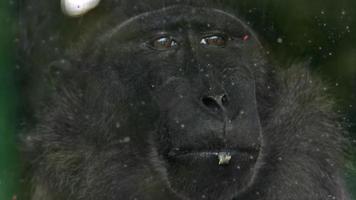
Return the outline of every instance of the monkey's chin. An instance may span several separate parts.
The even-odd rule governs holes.
[[[217,150],[181,151],[177,152],[176,151],[170,152],[166,158],[167,174],[171,187],[177,194],[183,195],[190,199],[229,199],[234,195],[236,195],[246,189],[253,181],[254,175],[256,172],[256,165],[259,154],[259,150],[253,149],[248,150],[230,149],[215,149]]]

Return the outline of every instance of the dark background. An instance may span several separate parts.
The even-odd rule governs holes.
[[[329,85],[326,89],[334,96],[338,106],[336,110],[344,116],[342,120],[346,122],[346,126],[349,131],[348,137],[351,144],[346,154],[348,159],[345,165],[345,174],[350,191],[356,191],[356,147],[356,33],[356,0],[350,0],[240,0],[228,0],[224,1],[232,13],[237,15],[249,23],[260,37],[269,54],[271,62],[282,67],[287,67],[296,63],[302,63],[310,68],[317,75],[322,77],[325,82]],[[18,14],[13,1],[0,0],[0,200],[10,200],[18,193],[20,183],[19,174],[20,164],[17,152],[15,148],[15,140],[16,134],[21,128],[21,100],[18,92],[21,88],[18,80],[21,67],[14,63],[17,38],[15,33],[20,27],[16,27],[16,18]]]

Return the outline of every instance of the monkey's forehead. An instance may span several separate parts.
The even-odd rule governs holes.
[[[172,6],[183,5],[189,6],[204,7],[220,8],[224,5],[218,0],[101,0],[101,4],[102,8],[108,10],[106,11],[120,9],[127,12],[127,13],[137,15],[137,14],[168,7]]]
[[[135,0],[59,0],[61,4],[62,11],[67,15],[71,17],[78,17],[85,14],[91,10],[98,7],[105,10],[106,13],[115,12],[120,10],[129,16],[154,10],[161,8],[168,7],[174,5],[193,5],[201,7],[206,7],[211,6],[217,8],[219,4],[213,1],[209,0],[196,0],[192,1],[188,0],[139,0],[141,1]]]
[[[234,32],[240,32],[244,34],[248,33],[253,34],[251,29],[237,17],[220,9],[182,5],[174,5],[156,10],[142,13],[132,17],[122,22],[117,22],[117,25],[109,32],[107,36],[113,35],[123,30],[127,31],[139,28],[144,30],[179,29],[188,29],[200,31],[217,29],[218,30],[230,30]],[[107,19],[115,20],[116,18],[111,16]],[[111,14],[115,16],[115,13]]]

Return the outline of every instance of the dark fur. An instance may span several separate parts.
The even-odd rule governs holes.
[[[19,6],[24,8],[21,23],[27,27],[21,34],[22,61],[29,67],[28,73],[32,71],[37,72],[27,88],[31,92],[41,88],[29,101],[38,122],[24,138],[24,156],[31,169],[27,174],[31,188],[29,194],[31,200],[60,200],[67,199],[80,200],[147,199],[189,199],[186,195],[179,193],[165,174],[165,165],[159,156],[151,148],[155,140],[148,136],[153,132],[159,132],[160,110],[145,97],[149,95],[145,86],[152,84],[146,82],[140,83],[139,77],[150,73],[139,67],[132,54],[131,60],[124,57],[126,67],[138,68],[131,77],[119,78],[112,67],[110,61],[118,58],[102,58],[91,43],[109,27],[137,14],[173,4],[166,1],[154,1],[147,3],[103,1],[97,12],[90,13],[81,19],[73,19],[62,16],[57,4],[47,1],[24,2]],[[333,199],[344,200],[348,199],[340,176],[342,164],[343,130],[338,121],[338,116],[332,111],[333,103],[327,95],[320,80],[311,77],[310,73],[301,65],[291,66],[287,71],[267,65],[264,57],[257,61],[258,67],[252,68],[256,84],[258,112],[261,120],[262,136],[260,161],[256,163],[257,173],[252,185],[241,192],[232,188],[229,194],[219,194],[215,191],[207,191],[208,196],[188,188],[181,189],[190,194],[191,199],[205,199],[280,200],[318,200]],[[106,23],[95,24],[95,20],[106,20],[105,12],[119,12],[117,20],[107,19]],[[38,74],[42,77],[52,74],[49,87],[43,85],[45,81],[35,81]],[[178,4],[197,4],[201,7],[216,5],[211,3],[182,2]],[[161,142],[168,142],[172,139],[160,138]],[[206,180],[209,184],[214,184],[216,180]],[[25,9],[30,4],[33,8]],[[222,8],[221,3],[215,7]]]

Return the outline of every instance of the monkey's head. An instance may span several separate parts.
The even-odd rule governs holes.
[[[229,199],[246,190],[254,181],[260,165],[263,146],[263,133],[262,126],[266,113],[266,97],[268,93],[266,82],[267,66],[262,46],[251,29],[240,19],[219,9],[186,5],[172,5],[163,8],[138,14],[124,21],[115,22],[118,13],[107,14],[102,18],[88,17],[93,26],[80,44],[80,53],[70,50],[67,58],[53,62],[50,67],[56,90],[52,99],[53,105],[48,106],[45,134],[38,135],[41,151],[46,150],[48,159],[43,166],[48,166],[41,175],[52,176],[59,181],[64,181],[63,193],[67,192],[74,186],[89,188],[96,199],[127,199],[137,197],[146,199],[155,198],[168,193],[184,198],[195,199]],[[55,189],[57,183],[49,183],[49,188]],[[76,175],[81,178],[73,180]],[[69,178],[64,180],[60,176]]]

